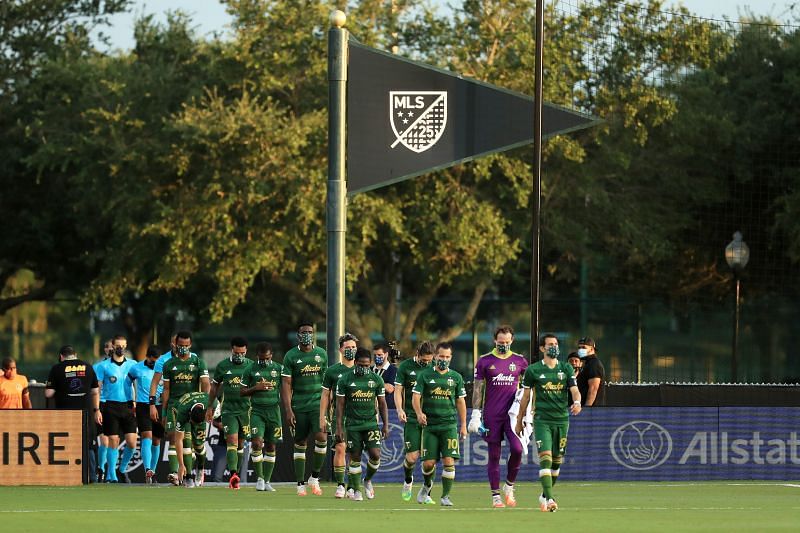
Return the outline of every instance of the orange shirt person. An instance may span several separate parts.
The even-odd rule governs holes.
[[[2,374],[0,374],[0,409],[32,409],[28,387],[28,381],[25,376],[17,374],[17,368],[15,360],[10,357],[5,357],[2,362]]]

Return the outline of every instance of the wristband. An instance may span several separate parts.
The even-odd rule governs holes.
[[[573,405],[581,405],[581,402],[579,401],[575,401],[574,400]]]
[[[93,408],[93,412],[98,412],[99,410],[99,408],[95,407]]]
[[[150,396],[149,399],[149,404],[152,405],[156,405],[156,396]]]

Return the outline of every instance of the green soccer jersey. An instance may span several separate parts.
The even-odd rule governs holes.
[[[281,376],[292,377],[292,392],[291,407],[296,412],[318,412],[321,399],[322,380],[327,367],[327,353],[321,348],[316,346],[309,352],[303,352],[297,346],[285,354]]]
[[[395,385],[399,385],[403,387],[403,391],[404,403],[403,407],[408,419],[416,421],[416,415],[413,409],[412,404],[413,389],[417,382],[417,377],[419,373],[430,367],[419,365],[413,357],[402,361],[398,366],[395,381]]]
[[[282,366],[279,362],[270,361],[264,366],[260,366],[257,362],[249,367],[242,379],[242,387],[247,388],[255,386],[258,382],[266,382],[272,385],[272,390],[255,391],[251,397],[251,405],[254,407],[271,407],[277,405],[280,400],[280,386]]]
[[[568,421],[569,381],[573,379],[574,369],[567,363],[559,360],[554,368],[549,368],[543,361],[539,361],[529,366],[523,377],[523,388],[533,388],[534,408],[534,420],[558,422]]]
[[[377,397],[385,397],[384,380],[373,372],[369,372],[364,376],[356,376],[354,371],[348,371],[338,382],[336,389],[336,397],[345,397],[345,424],[347,430],[361,430],[374,428],[377,424]]]
[[[240,392],[243,377],[253,365],[253,360],[245,358],[243,362],[238,364],[234,363],[230,357],[219,362],[214,373],[213,380],[222,391],[222,413],[229,414],[246,414],[250,408],[251,401],[249,396],[241,396]]]
[[[413,389],[413,394],[421,394],[421,408],[427,419],[427,426],[431,428],[448,427],[457,425],[456,399],[466,397],[466,392],[462,376],[453,369],[441,374],[432,367],[426,369],[419,373],[417,381]]]
[[[171,357],[164,366],[162,377],[163,381],[169,383],[169,394],[170,402],[176,401],[180,397],[186,394],[199,391],[201,377],[208,377],[208,371],[206,363],[195,354],[191,354],[188,358],[184,360],[179,357]]]
[[[332,424],[335,424],[335,407],[337,388],[337,384],[340,378],[346,373],[351,371],[353,367],[349,367],[341,363],[336,363],[327,369],[323,377],[322,388],[331,391],[332,395],[331,405],[329,406],[328,417]],[[331,430],[335,430],[334,426]]]
[[[175,404],[176,414],[176,422],[184,427],[188,424],[192,407],[199,403],[203,405],[203,411],[207,410],[209,403],[209,396],[207,393],[197,392],[192,392],[183,395],[177,399],[177,403]]]

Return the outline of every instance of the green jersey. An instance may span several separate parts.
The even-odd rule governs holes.
[[[419,365],[413,357],[402,361],[398,366],[395,381],[395,386],[399,385],[403,387],[403,394],[404,400],[402,406],[406,413],[408,419],[416,421],[416,415],[412,406],[413,389],[417,382],[417,375],[429,366]]]
[[[203,411],[207,410],[209,403],[209,396],[207,393],[197,392],[194,392],[185,394],[178,398],[175,406],[176,412],[176,422],[180,425],[184,427],[189,423],[191,410],[193,406],[199,403],[203,405]]]
[[[372,371],[363,376],[356,376],[354,371],[348,371],[338,382],[336,389],[336,397],[345,397],[345,419],[347,431],[371,429],[377,427],[377,397],[385,397],[384,380]]]
[[[440,373],[432,367],[419,372],[417,381],[413,389],[413,394],[421,394],[421,408],[427,419],[427,427],[432,429],[457,425],[457,417],[456,400],[466,396],[463,378],[458,372],[450,369],[444,373]]]
[[[292,391],[291,408],[297,412],[318,412],[321,399],[322,379],[327,368],[327,353],[321,348],[316,346],[309,352],[303,352],[297,346],[285,354],[283,364],[282,376],[292,378]]]
[[[251,405],[254,407],[272,407],[279,404],[280,396],[280,377],[283,366],[279,363],[271,360],[264,366],[260,366],[257,362],[250,366],[243,376],[241,386],[245,388],[253,387],[260,382],[266,382],[272,385],[272,390],[265,390],[255,391],[251,397]]]
[[[325,390],[331,391],[332,395],[331,404],[329,407],[327,415],[332,424],[335,423],[335,408],[337,389],[337,383],[342,376],[352,370],[352,366],[348,367],[342,363],[336,363],[327,369],[323,377],[322,388]],[[335,426],[331,429],[335,431]]]
[[[199,391],[201,377],[208,377],[208,371],[206,363],[195,354],[191,354],[188,358],[184,360],[179,357],[171,357],[164,366],[162,377],[163,381],[169,383],[169,401],[172,403],[185,394]]]
[[[539,361],[529,366],[523,377],[523,388],[533,388],[534,410],[534,420],[538,420],[554,422],[561,422],[568,421],[569,387],[575,385],[574,370],[568,363],[558,360],[556,365],[551,369],[543,361]]]
[[[253,360],[245,358],[244,362],[237,364],[232,361],[230,357],[219,362],[214,373],[213,380],[222,391],[222,413],[229,414],[246,414],[250,408],[250,397],[240,395],[240,391],[244,374],[248,371],[253,364]]]

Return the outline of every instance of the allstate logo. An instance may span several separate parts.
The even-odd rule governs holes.
[[[404,430],[402,426],[390,422],[390,434],[389,438],[385,440],[381,449],[381,471],[384,472],[397,470],[402,467],[403,461],[405,454],[402,435]],[[398,434],[400,438],[395,438]]]
[[[612,435],[609,442],[610,451],[615,460],[624,467],[635,470],[648,470],[658,467],[668,459],[672,450],[672,440],[668,430],[651,421],[635,420],[618,427]]]

